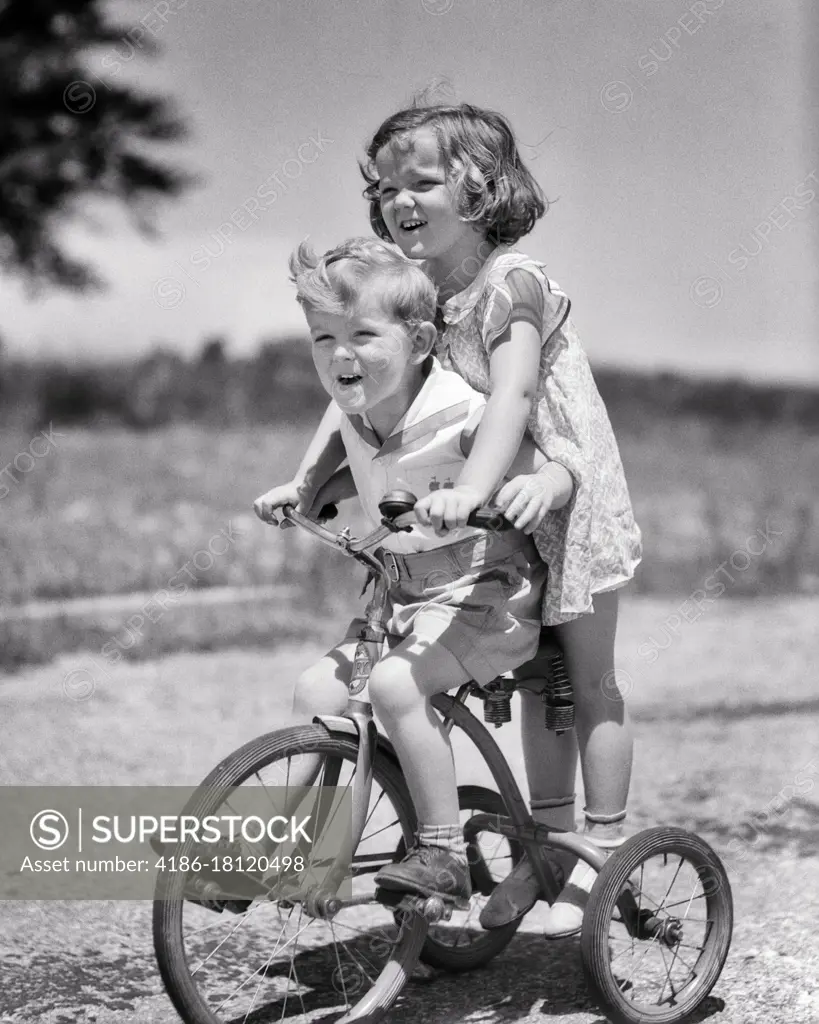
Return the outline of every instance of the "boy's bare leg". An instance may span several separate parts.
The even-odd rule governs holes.
[[[405,640],[374,667],[369,684],[370,700],[396,750],[420,821],[432,825],[448,825],[459,820],[459,813],[454,762],[450,738],[429,698],[467,682],[470,678],[463,666],[445,647],[422,636],[413,635]]]
[[[384,869],[375,878],[381,888],[425,894],[437,892],[461,899],[470,897],[471,888],[460,819],[454,761],[450,739],[439,716],[430,703],[430,697],[468,682],[470,676],[457,659],[442,645],[424,637],[414,635],[405,640],[374,667],[369,686],[370,698],[397,752],[418,817],[418,846],[413,848],[402,862]]]
[[[294,691],[290,725],[310,724],[315,716],[320,714],[340,715],[346,707],[349,683],[357,641],[353,640],[341,644],[327,652],[319,661],[304,671],[297,681]],[[312,786],[317,777],[323,760],[320,754],[298,754],[288,760],[287,768],[280,764],[277,769],[277,777],[271,784],[295,788]]]
[[[303,672],[297,681],[294,692],[290,725],[310,724],[316,714],[341,714],[346,706],[348,694],[348,682],[351,675],[354,654],[357,641],[348,641],[331,650],[316,663]],[[277,812],[288,818],[295,813],[304,795],[301,791],[314,785],[322,767],[323,755],[312,753],[297,753],[282,761],[276,761],[266,770],[262,771],[261,777],[265,785],[286,790],[283,803],[277,807]],[[257,854],[271,857],[276,852],[286,851],[286,847],[266,837],[255,844]]]
[[[331,650],[317,663],[305,671],[296,683],[291,724],[309,723],[316,714],[339,714],[345,709],[348,693],[347,684],[351,675],[356,641],[348,641]],[[266,787],[284,787],[293,794],[285,793],[284,805],[278,811],[288,818],[296,811],[305,794],[296,790],[311,787],[319,774],[323,759],[322,754],[297,754],[284,761],[277,761],[259,777]],[[271,857],[280,852],[286,853],[294,846],[292,842],[279,843],[266,836],[253,844],[253,855]],[[253,897],[233,903],[235,909],[246,909]],[[281,877],[276,869],[270,891],[277,887]],[[249,852],[244,845],[238,854]],[[161,853],[161,845],[155,847]]]

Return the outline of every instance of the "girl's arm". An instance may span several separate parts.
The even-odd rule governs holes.
[[[530,322],[513,321],[495,341],[490,354],[490,395],[474,444],[455,487],[436,491],[417,503],[416,512],[422,525],[431,525],[438,530],[465,525],[467,517],[475,508],[486,504],[502,482],[519,451],[537,390],[541,348],[541,334]]]
[[[548,512],[564,507],[571,498],[574,490],[574,481],[568,469],[560,463],[548,460],[526,433],[523,438],[520,448],[507,472],[507,481],[492,501],[493,506],[504,510],[505,515],[518,529],[530,534],[534,531]],[[474,416],[462,437],[461,448],[466,457],[470,454],[479,431],[480,419]]]
[[[512,322],[493,345],[490,357],[490,393],[474,445],[460,476],[457,486],[472,487],[480,497],[479,504],[485,504],[503,480],[519,452],[537,391],[541,349],[540,333],[529,322]]]

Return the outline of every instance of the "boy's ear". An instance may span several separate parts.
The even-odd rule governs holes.
[[[437,336],[437,330],[434,324],[430,322],[423,322],[415,329],[415,336],[413,340],[413,362],[423,362],[433,349]]]

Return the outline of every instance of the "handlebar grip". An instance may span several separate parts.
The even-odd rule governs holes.
[[[386,493],[379,503],[379,510],[386,519],[394,519],[403,514],[411,512],[417,500],[413,493],[402,490],[397,490]],[[502,512],[489,507],[484,507],[475,510],[468,518],[467,525],[477,528],[498,531],[504,531],[515,527],[504,517]]]
[[[318,517],[319,520],[330,520],[336,518],[338,514],[338,507],[333,503],[328,503],[323,506],[319,512]],[[285,519],[292,522],[291,513],[295,513],[295,507],[289,504],[281,506],[281,512]]]
[[[514,528],[513,524],[505,518],[502,511],[486,507],[482,507],[471,513],[467,520],[467,525],[473,527],[501,532],[509,530]]]

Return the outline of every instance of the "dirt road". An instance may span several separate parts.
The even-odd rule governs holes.
[[[675,624],[678,603],[634,599],[624,606],[619,641],[621,681],[630,691],[637,744],[629,823],[632,831],[657,823],[674,823],[698,832],[725,858],[733,886],[736,920],[731,956],[706,1012],[722,1024],[817,1024],[819,1020],[819,861],[819,719],[814,632],[819,610],[817,600],[747,603],[717,602],[694,621]],[[219,757],[259,732],[282,725],[294,676],[316,652],[290,649],[277,652],[179,656],[109,670],[86,700],[68,700],[62,682],[86,659],[73,658],[11,677],[0,677],[0,783],[5,784],[183,784],[198,781]],[[1,1021],[9,1023],[173,1024],[177,1019],[159,983],[150,943],[150,907],[147,903],[0,903]],[[575,941],[547,945],[541,938],[535,910],[509,948],[488,969],[466,977],[437,976],[411,983],[389,1020],[394,1023],[450,1024],[459,1021],[589,1024],[603,1020],[587,1003]],[[462,744],[456,748],[462,781],[489,781]],[[519,774],[522,768],[514,724],[496,734]],[[818,787],[791,797],[795,775],[807,771]]]

